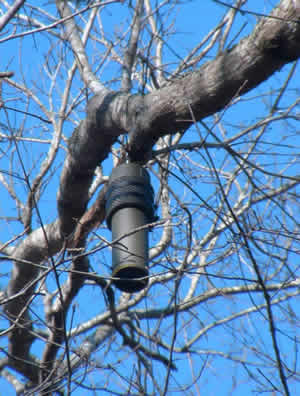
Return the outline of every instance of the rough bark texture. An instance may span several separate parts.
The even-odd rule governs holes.
[[[129,151],[132,159],[143,162],[147,161],[147,154],[160,136],[187,130],[194,121],[202,119],[221,110],[235,97],[243,94],[254,88],[288,63],[300,57],[300,23],[296,23],[297,15],[290,1],[282,1],[272,14],[273,18],[264,18],[257,26],[252,34],[230,50],[203,65],[199,70],[191,73],[146,96],[132,96],[120,93],[110,93],[104,97],[95,95],[87,105],[87,117],[74,132],[69,145],[69,152],[61,177],[61,185],[58,197],[59,214],[62,221],[62,232],[67,235],[72,231],[76,222],[84,213],[88,197],[87,192],[92,180],[95,167],[105,159],[109,153],[111,146],[121,134],[128,133],[130,138]],[[68,226],[72,218],[74,222]]]
[[[69,149],[61,175],[60,186],[57,198],[59,219],[52,224],[34,231],[16,249],[12,258],[16,261],[7,292],[8,303],[5,308],[6,313],[11,320],[12,329],[10,339],[10,365],[21,372],[34,383],[38,381],[29,353],[32,339],[31,334],[32,325],[27,308],[34,297],[36,282],[40,271],[39,264],[56,253],[62,248],[65,238],[70,238],[80,218],[84,215],[88,202],[88,191],[93,179],[95,169],[110,153],[111,147],[120,135],[128,133],[130,138],[128,150],[132,159],[142,162],[147,161],[147,155],[159,137],[180,131],[186,131],[193,122],[192,113],[196,120],[200,120],[222,109],[235,97],[243,94],[254,88],[288,63],[300,58],[300,27],[299,18],[291,1],[283,0],[273,12],[271,18],[264,18],[257,26],[252,34],[237,45],[204,65],[198,70],[169,83],[160,89],[146,96],[132,96],[122,93],[110,93],[105,96],[95,95],[88,104],[86,117],[74,132],[69,144]],[[82,282],[78,285],[72,286],[65,293],[69,306],[70,298],[76,294]],[[45,361],[53,357],[56,351],[46,350]],[[87,271],[87,264],[83,260],[83,268],[79,264],[75,269]],[[52,340],[60,343],[62,339],[61,335],[55,334]],[[62,313],[63,303],[58,308],[58,315]],[[61,323],[61,316],[54,324]]]
[[[160,137],[166,134],[186,130],[193,122],[191,111],[196,120],[202,119],[224,108],[235,96],[239,96],[254,88],[267,79],[286,64],[300,58],[300,29],[299,16],[290,1],[282,1],[278,7],[273,11],[270,18],[264,18],[256,27],[253,33],[231,49],[220,55],[215,59],[205,64],[197,71],[193,72],[146,96],[140,110],[133,130],[131,134],[131,150],[134,157],[143,158],[143,147],[151,146]]]

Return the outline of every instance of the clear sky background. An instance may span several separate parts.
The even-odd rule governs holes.
[[[168,47],[165,51],[164,60],[170,64],[170,71],[174,69],[176,63],[189,53],[218,22],[227,9],[212,0],[196,0],[181,3],[173,16],[175,34],[167,38]],[[15,73],[14,79],[21,82],[23,78],[33,81],[40,72],[49,48],[45,34],[39,33],[1,43],[1,39],[6,36],[4,31],[0,37],[1,53],[0,62],[0,71],[11,70]],[[245,96],[242,101],[227,112],[224,120],[229,135],[237,132],[237,125],[246,126],[259,119],[272,102],[273,98],[272,92],[286,77],[292,66],[288,65],[273,77]],[[239,370],[238,378],[240,382],[234,392],[234,370],[231,369],[228,376],[228,360],[220,358],[215,360],[209,376],[201,383],[200,395],[216,395],[220,396],[231,395],[253,395],[253,389]],[[46,142],[42,144],[33,142],[30,146],[21,145],[23,163],[28,170],[33,164],[33,160],[41,163],[48,148],[47,142],[51,137],[51,130],[45,129],[37,118],[27,117],[26,126],[35,136],[40,135]],[[103,297],[98,288],[91,287],[88,292],[85,287],[76,299],[80,302],[76,308],[78,315],[70,318],[68,325],[73,326],[78,322],[95,316],[105,305]],[[0,187],[0,239],[3,244],[22,231],[20,225],[12,221],[4,221],[4,217],[17,215],[14,205],[6,190]],[[40,215],[44,224],[51,222],[57,216],[56,197],[59,180],[60,170],[58,170],[48,186],[39,206]],[[125,21],[126,7],[119,4],[113,4],[103,12],[104,29],[109,36]],[[260,17],[245,12],[237,17],[236,29],[229,38],[232,46],[251,32]],[[233,362],[235,346],[233,337],[225,339],[221,325],[213,334],[203,341],[203,350],[213,345],[221,350],[227,345],[229,350],[233,351],[232,358]],[[22,166],[15,154],[14,179],[16,190],[21,200],[27,193]],[[268,14],[277,2],[273,1],[253,0],[244,9],[261,14]],[[106,251],[98,253],[97,258],[91,262],[94,269],[109,273],[110,253]],[[84,116],[85,101],[75,114],[71,114],[64,133],[68,138],[76,125]],[[120,68],[116,65],[107,64],[101,72],[101,80],[108,83],[112,78],[120,76]],[[7,262],[1,262],[1,271],[0,286],[4,289],[8,279],[6,275],[10,272],[11,264]],[[57,18],[54,3],[39,0],[34,2],[35,6],[44,7]],[[0,377],[0,395],[14,395],[12,387]],[[26,104],[12,96],[7,104],[16,110],[25,110]],[[274,126],[272,133],[276,144],[281,142],[283,124]],[[18,129],[24,116],[15,111],[11,117],[12,127]],[[178,383],[185,383],[185,379],[191,377],[191,371],[178,370]],[[271,341],[262,326],[260,338],[254,342],[266,343],[266,349]],[[56,168],[61,168],[65,155],[64,144],[55,161]],[[72,91],[74,96],[84,87],[79,77],[73,86]],[[209,195],[210,187],[204,184],[195,188],[204,196]],[[255,334],[260,333],[259,314],[255,314],[249,326],[258,325]],[[185,138],[186,142],[193,141],[198,132],[192,128]],[[0,161],[0,170],[8,170],[7,157],[2,155]],[[260,160],[270,162],[269,170],[283,165],[271,162],[266,150],[266,157]],[[5,128],[6,117],[0,108],[0,130]],[[282,145],[281,154],[298,155],[293,150]],[[174,188],[180,194],[187,189],[174,181]],[[41,353],[41,344],[37,341],[32,349],[37,355]],[[294,87],[288,99],[299,96],[299,87]],[[110,175],[111,159],[105,162],[104,170]],[[81,388],[73,391],[74,396],[87,394]],[[8,322],[0,316],[0,328],[4,329]],[[246,295],[239,303],[247,307],[249,299]],[[291,384],[292,396],[297,394],[297,384]],[[264,92],[270,92],[263,98],[249,101]],[[216,152],[215,161],[223,161],[222,154]],[[7,342],[4,337],[0,341],[0,347],[6,348]],[[72,58],[71,51],[66,47],[64,56]],[[221,305],[216,305],[216,315],[218,310],[229,309]],[[99,229],[99,233],[109,238],[109,233]],[[207,61],[215,55],[213,50],[204,61]],[[153,183],[157,192],[158,186],[154,176],[152,176]],[[288,170],[293,175],[298,164]],[[187,366],[177,360],[178,368]],[[34,106],[30,105],[28,111],[36,112]],[[93,57],[93,49],[89,48],[90,57]],[[196,394],[192,388],[187,394]],[[207,314],[203,308],[203,321]],[[37,173],[33,168],[31,178]],[[153,236],[150,243],[154,243],[156,236]],[[198,359],[195,363],[201,365],[202,361]],[[169,395],[177,394],[170,389]],[[59,101],[53,105],[58,109]],[[40,223],[37,217],[35,227]],[[101,260],[101,268],[96,260]],[[99,381],[96,373],[94,380]],[[35,309],[39,309],[37,300]],[[294,138],[299,142],[299,135]],[[110,356],[112,363],[115,357]],[[48,98],[44,96],[45,104]],[[123,370],[126,374],[126,364]],[[291,140],[284,143],[291,144]],[[128,362],[132,358],[128,355]],[[45,85],[50,83],[45,80]]]

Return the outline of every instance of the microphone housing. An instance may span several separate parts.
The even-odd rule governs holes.
[[[155,220],[154,197],[154,193],[148,172],[137,163],[124,163],[113,169],[110,178],[108,188],[106,195],[106,220],[108,227],[112,232],[112,239],[114,242],[112,248],[112,272],[113,282],[119,290],[131,293],[136,292],[141,290],[147,286],[149,273],[148,266],[148,252],[149,248],[148,243],[148,237],[149,229],[147,225]]]

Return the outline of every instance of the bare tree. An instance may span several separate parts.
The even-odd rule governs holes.
[[[1,0],[0,43],[3,48],[0,79],[1,145],[1,263],[2,267],[1,318],[1,381],[10,383],[17,394],[70,394],[76,391],[115,395],[240,394],[246,389],[259,393],[293,395],[299,387],[299,315],[295,307],[300,294],[299,165],[299,112],[300,0],[281,0],[273,9],[269,3],[258,13],[247,0],[205,2],[221,14],[219,21],[194,47],[185,41],[185,48],[176,48],[178,26],[174,17],[184,8],[193,13],[195,3],[182,5],[176,1],[137,0],[133,2],[103,1],[41,3]],[[149,169],[156,193],[159,220],[151,225],[150,272],[148,286],[137,294],[120,293],[111,283],[110,260],[110,236],[105,223],[105,193],[111,169],[126,160],[137,162]]]

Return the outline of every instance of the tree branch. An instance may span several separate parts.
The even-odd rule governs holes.
[[[300,55],[300,49],[298,44],[300,40],[300,23],[297,23],[297,13],[290,0],[282,0],[270,15],[277,19],[264,17],[254,30],[252,34],[231,49],[226,51],[213,60],[206,63],[197,71],[189,73],[183,77],[171,82],[166,86],[145,96],[143,106],[138,115],[136,125],[130,132],[130,151],[133,158],[143,159],[145,148],[153,145],[159,137],[179,131],[186,131],[193,123],[190,113],[191,108],[197,121],[217,112],[223,108],[235,97],[243,94],[254,88],[288,63],[298,59]]]
[[[7,24],[15,15],[25,2],[25,0],[16,0],[13,4],[8,10],[0,19],[0,33],[2,30]]]

